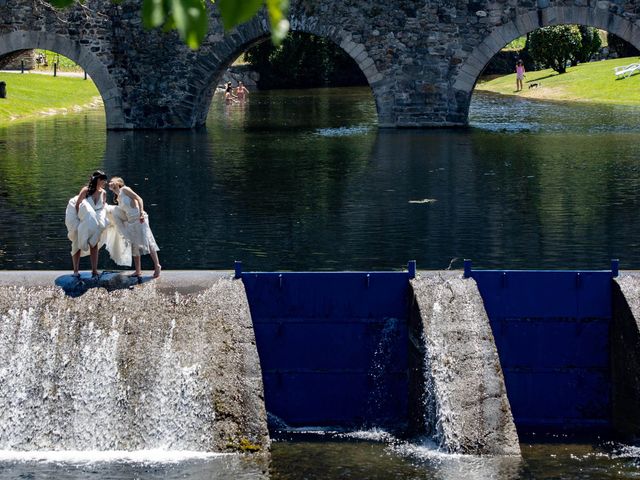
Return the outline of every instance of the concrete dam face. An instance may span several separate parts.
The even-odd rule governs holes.
[[[628,274],[614,280],[613,271],[567,272],[468,271],[460,272],[294,272],[273,273],[236,271],[236,279],[216,273],[199,282],[193,279],[203,272],[168,272],[156,283],[110,292],[95,288],[74,299],[53,287],[37,286],[33,276],[0,275],[0,450],[190,450],[210,452],[266,450],[269,446],[268,420],[271,432],[305,426],[343,429],[382,428],[402,437],[434,439],[443,451],[473,454],[519,455],[519,432],[638,433],[636,409],[640,388],[636,367],[640,350],[637,317],[640,278]]]
[[[152,286],[110,293],[95,289],[74,300],[55,287],[0,287],[0,450],[139,450],[160,449],[222,452],[239,450],[249,445],[265,449],[269,441],[264,408],[262,382],[248,306],[241,283],[222,279],[203,292],[192,295],[164,295]]]

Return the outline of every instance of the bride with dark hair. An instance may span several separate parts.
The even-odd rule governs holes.
[[[79,277],[79,263],[82,256],[90,255],[92,276],[97,276],[98,252],[102,244],[102,234],[107,226],[106,195],[105,187],[107,183],[107,175],[102,171],[96,169],[91,176],[87,185],[82,188],[77,196],[70,199],[67,206],[65,220],[68,232],[68,237],[72,244],[71,249],[74,276]]]

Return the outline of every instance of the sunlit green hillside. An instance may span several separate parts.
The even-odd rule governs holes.
[[[614,73],[614,67],[636,63],[640,63],[640,58],[636,57],[625,58],[587,63],[568,68],[566,73],[561,75],[551,69],[526,73],[523,91],[515,92],[516,84],[515,73],[503,76],[487,81],[479,81],[475,89],[509,95],[517,95],[530,98],[576,101],[585,101],[614,104],[640,104],[640,70],[627,78],[617,79]],[[538,84],[532,88],[528,88],[533,84]]]
[[[70,113],[89,108],[102,108],[99,93],[93,81],[81,78],[32,74],[8,73],[1,72],[0,81],[6,82],[7,98],[0,99],[0,126],[5,126],[19,121],[32,120],[39,117],[56,114]]]

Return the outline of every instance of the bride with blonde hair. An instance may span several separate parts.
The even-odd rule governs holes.
[[[149,218],[144,209],[144,201],[137,193],[127,186],[121,177],[113,176],[108,183],[109,188],[115,195],[116,205],[110,209],[110,218],[116,229],[130,249],[135,267],[135,276],[141,277],[141,255],[150,255],[154,265],[154,278],[159,278],[161,271],[161,267],[157,253],[159,249],[149,225]],[[116,263],[124,264],[122,258],[114,258]],[[130,258],[128,264],[131,265]]]

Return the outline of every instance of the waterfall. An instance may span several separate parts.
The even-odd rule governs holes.
[[[250,446],[265,447],[269,442],[263,401],[262,380],[248,306],[242,282],[222,279],[203,292],[191,295],[164,295],[153,284],[110,293],[95,288],[79,298],[70,298],[54,287],[0,287],[0,449],[25,451],[46,450],[148,450],[235,451]]]
[[[391,406],[397,399],[393,397],[388,386],[388,382],[392,379],[394,371],[393,359],[393,350],[397,343],[400,332],[400,321],[395,318],[385,318],[384,323],[380,332],[378,341],[372,357],[368,375],[370,381],[373,386],[367,401],[367,412],[370,418],[381,418],[381,412],[383,412],[391,410]]]
[[[473,279],[463,279],[458,272],[446,273],[424,273],[411,282],[414,294],[413,325],[418,331],[416,337],[421,339],[421,351],[423,356],[422,377],[416,381],[422,383],[421,401],[426,428],[441,448],[449,452],[480,454],[495,454],[520,455],[517,435],[510,408],[498,355],[488,318],[479,292]]]

